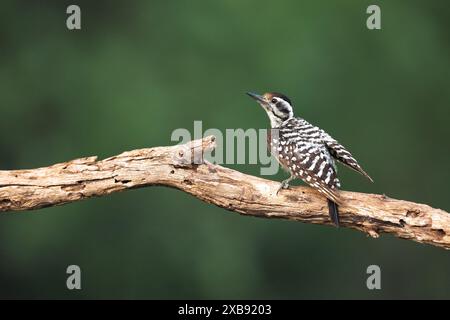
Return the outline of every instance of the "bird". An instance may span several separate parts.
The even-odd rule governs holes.
[[[337,161],[363,175],[373,183],[373,180],[362,168],[350,152],[336,140],[323,130],[299,117],[295,117],[292,102],[286,95],[275,92],[269,92],[261,95],[251,92],[246,93],[260,104],[269,117],[271,129],[267,137],[267,142],[270,152],[290,175],[288,179],[282,181],[276,193],[278,195],[280,190],[289,188],[289,183],[294,179],[299,178],[326,197],[331,221],[338,228],[340,224],[339,205],[344,204],[339,192],[341,185],[337,175]]]

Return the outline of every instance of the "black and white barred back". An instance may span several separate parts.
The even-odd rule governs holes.
[[[272,154],[279,162],[285,170],[291,173],[291,177],[299,178],[324,195],[329,201],[330,215],[337,226],[339,222],[337,205],[342,203],[338,190],[341,184],[337,176],[337,168],[335,162],[337,160],[373,181],[357,162],[350,152],[324,131],[303,119],[294,117],[291,102],[286,96],[278,93],[267,93],[262,96],[249,93],[265,110],[269,117],[272,129],[268,139],[268,145]]]
[[[301,179],[324,195],[338,204],[342,203],[336,190],[340,187],[340,182],[337,176],[337,168],[335,162],[336,159],[369,178],[351,154],[347,150],[328,134],[321,129],[312,125],[305,120],[300,118],[290,118],[281,123],[280,127],[272,129],[269,143],[272,154],[277,158],[284,169],[296,177]]]

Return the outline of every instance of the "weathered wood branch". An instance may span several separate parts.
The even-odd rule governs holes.
[[[327,204],[322,196],[309,187],[293,187],[276,194],[279,183],[248,175],[217,165],[202,160],[203,152],[215,147],[214,137],[208,137],[201,140],[192,141],[184,145],[151,148],[131,151],[100,161],[95,157],[82,158],[48,167],[28,170],[0,171],[0,212],[31,210],[68,203],[92,197],[97,197],[129,189],[154,185],[164,185],[182,190],[208,203],[245,215],[270,218],[280,218],[318,224],[331,224],[329,218]],[[382,195],[341,191],[345,204],[340,207],[341,225],[365,232],[375,238],[381,233],[389,233],[398,237],[450,249],[450,214],[442,210],[433,208],[427,205],[392,199]]]

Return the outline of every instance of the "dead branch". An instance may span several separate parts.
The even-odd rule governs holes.
[[[202,140],[192,141],[184,145],[151,148],[131,151],[100,161],[95,157],[83,158],[42,168],[26,170],[0,171],[0,212],[30,210],[59,205],[92,197],[98,197],[128,189],[156,185],[168,186],[182,190],[208,203],[245,215],[269,218],[280,218],[318,224],[330,224],[327,205],[324,197],[307,187],[293,187],[275,194],[280,183],[248,175],[217,165],[202,161],[202,152],[214,148],[214,137],[207,137]],[[450,249],[450,214],[444,211],[427,205],[389,198],[383,195],[369,194],[341,191],[345,204],[340,207],[341,217],[341,225],[365,232],[374,237],[378,237],[380,233],[389,233],[398,237]]]

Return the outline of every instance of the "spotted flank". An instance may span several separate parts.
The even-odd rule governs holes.
[[[325,146],[321,143],[303,139],[298,131],[292,130],[295,128],[285,127],[281,129],[272,129],[272,138],[270,142],[271,152],[277,158],[284,169],[296,177],[301,179],[329,199],[339,204],[341,201],[337,190],[340,186],[340,184],[335,167],[334,160]]]

